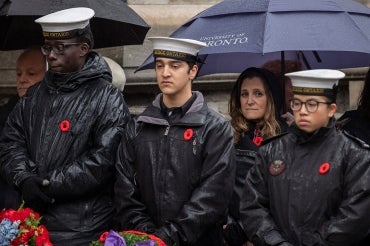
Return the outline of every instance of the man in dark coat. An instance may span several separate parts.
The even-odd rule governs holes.
[[[368,69],[365,79],[363,88],[360,94],[358,102],[358,106],[356,110],[350,110],[345,112],[338,120],[337,125],[338,129],[344,130],[355,137],[359,138],[370,146],[370,85],[370,69]],[[365,246],[370,245],[370,227],[369,232],[367,238],[363,241],[361,245]]]
[[[241,203],[241,215],[245,231],[254,245],[305,246],[333,245],[338,246],[358,246],[366,235],[370,227],[370,152],[368,146],[363,142],[351,136],[344,134],[336,129],[334,115],[336,108],[335,98],[336,92],[336,82],[345,75],[341,72],[334,70],[309,70],[287,74],[292,80],[294,97],[291,104],[295,120],[289,133],[276,137],[260,148],[256,159],[256,163],[247,177],[245,188]]]
[[[44,77],[46,70],[46,60],[39,47],[31,47],[31,48],[24,50],[19,56],[16,62],[16,82],[17,94],[4,99],[4,104],[0,104],[0,133],[4,126],[9,115],[17,103],[20,97],[24,96],[29,87],[41,81]],[[17,209],[21,203],[19,194],[15,188],[11,185],[7,184],[6,180],[0,174],[0,210],[4,208],[8,209],[9,208]]]
[[[95,52],[89,50],[94,45],[88,20],[95,14],[93,10],[86,8],[74,8],[61,11],[43,17],[35,21],[41,24],[45,41],[42,51],[46,57],[50,68],[47,72],[43,81],[28,90],[26,96],[22,97],[11,114],[0,141],[1,173],[20,190],[26,205],[41,213],[43,223],[49,231],[52,243],[56,246],[88,245],[90,241],[95,240],[102,232],[111,228],[114,213],[113,202],[113,185],[115,174],[114,165],[117,147],[126,123],[130,116],[121,93],[111,83],[111,73],[104,59]]]
[[[228,120],[218,113],[208,108],[201,92],[191,91],[191,84],[197,73],[198,69],[196,63],[198,50],[206,44],[192,40],[175,39],[158,37],[150,39],[153,41],[157,82],[162,93],[158,95],[150,106],[141,114],[129,123],[118,151],[117,164],[118,175],[115,187],[117,202],[118,220],[122,229],[133,229],[153,233],[163,240],[168,246],[201,245],[223,245],[222,234],[222,226],[226,221],[227,206],[232,193],[235,171],[235,154],[233,144],[233,132]]]

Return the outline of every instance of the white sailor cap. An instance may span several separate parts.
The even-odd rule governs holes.
[[[60,40],[73,38],[80,35],[84,32],[85,29],[90,29],[89,20],[93,17],[95,13],[93,9],[88,8],[84,7],[79,7],[75,8],[71,8],[59,11],[46,15],[35,20],[35,22],[40,24],[42,28],[44,38],[47,39]]]
[[[148,39],[153,42],[153,55],[156,57],[164,57],[187,61],[197,61],[197,55],[200,49],[207,46],[206,43],[195,40],[189,39],[184,39],[164,37],[149,37]]]
[[[294,94],[313,95],[318,95],[327,96],[331,98],[335,101],[336,91],[337,85],[339,80],[345,77],[345,74],[341,71],[329,69],[316,69],[314,70],[307,70],[289,73],[285,74],[287,76],[291,79]]]

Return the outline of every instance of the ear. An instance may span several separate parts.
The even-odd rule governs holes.
[[[194,80],[197,74],[198,70],[198,66],[196,65],[195,65],[190,69],[189,74],[189,76],[190,80]]]
[[[333,103],[329,105],[328,108],[328,115],[329,117],[333,117],[337,109],[337,104],[335,103]]]
[[[80,56],[82,57],[86,55],[89,51],[89,45],[87,43],[83,43],[80,47]]]

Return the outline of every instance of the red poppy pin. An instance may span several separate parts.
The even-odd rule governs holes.
[[[285,168],[285,163],[284,165],[283,161],[279,160],[275,160],[274,162],[270,164],[269,169],[270,174],[274,176],[278,175],[283,172]]]
[[[67,120],[63,120],[60,124],[59,126],[61,131],[64,132],[68,132],[70,128],[70,122]]]
[[[256,146],[260,146],[262,144],[263,138],[261,135],[260,131],[256,128],[254,131],[254,134],[253,141]]]
[[[183,135],[183,138],[187,141],[191,140],[192,138],[194,133],[192,129],[186,129]]]
[[[322,163],[319,168],[318,170],[319,174],[323,175],[324,174],[328,173],[330,169],[330,164],[326,162],[324,163]]]
[[[253,140],[253,141],[256,146],[260,146],[262,144],[263,138],[260,136],[256,136],[258,137],[254,137]]]

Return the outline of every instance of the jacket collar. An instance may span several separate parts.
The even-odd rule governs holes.
[[[308,133],[301,130],[297,127],[295,123],[294,122],[292,126],[290,129],[291,132],[297,136],[298,142],[299,144],[303,144],[303,143],[320,141],[331,132],[336,130],[335,125],[335,118],[333,117],[329,120],[328,126],[319,128],[319,129],[312,133]]]
[[[187,109],[186,112],[182,113],[182,117],[179,117],[174,121],[169,122],[169,121],[161,108],[161,103],[162,93],[158,94],[153,102],[150,106],[146,108],[143,113],[139,115],[138,120],[140,122],[144,122],[159,125],[168,125],[166,126],[175,125],[182,125],[191,126],[204,125],[206,118],[206,114],[203,110],[207,109],[207,105],[205,104],[203,95],[197,91],[192,91],[195,96],[194,102],[187,106],[182,108]]]
[[[67,73],[60,73],[48,70],[45,76],[44,80],[50,92],[52,93],[55,91],[63,91],[67,92],[69,91],[73,91],[80,87],[84,83],[93,79],[102,78],[112,81],[112,77],[111,72],[107,64],[102,56],[95,52],[91,51],[87,56],[86,62],[84,66],[81,70],[75,72]]]

